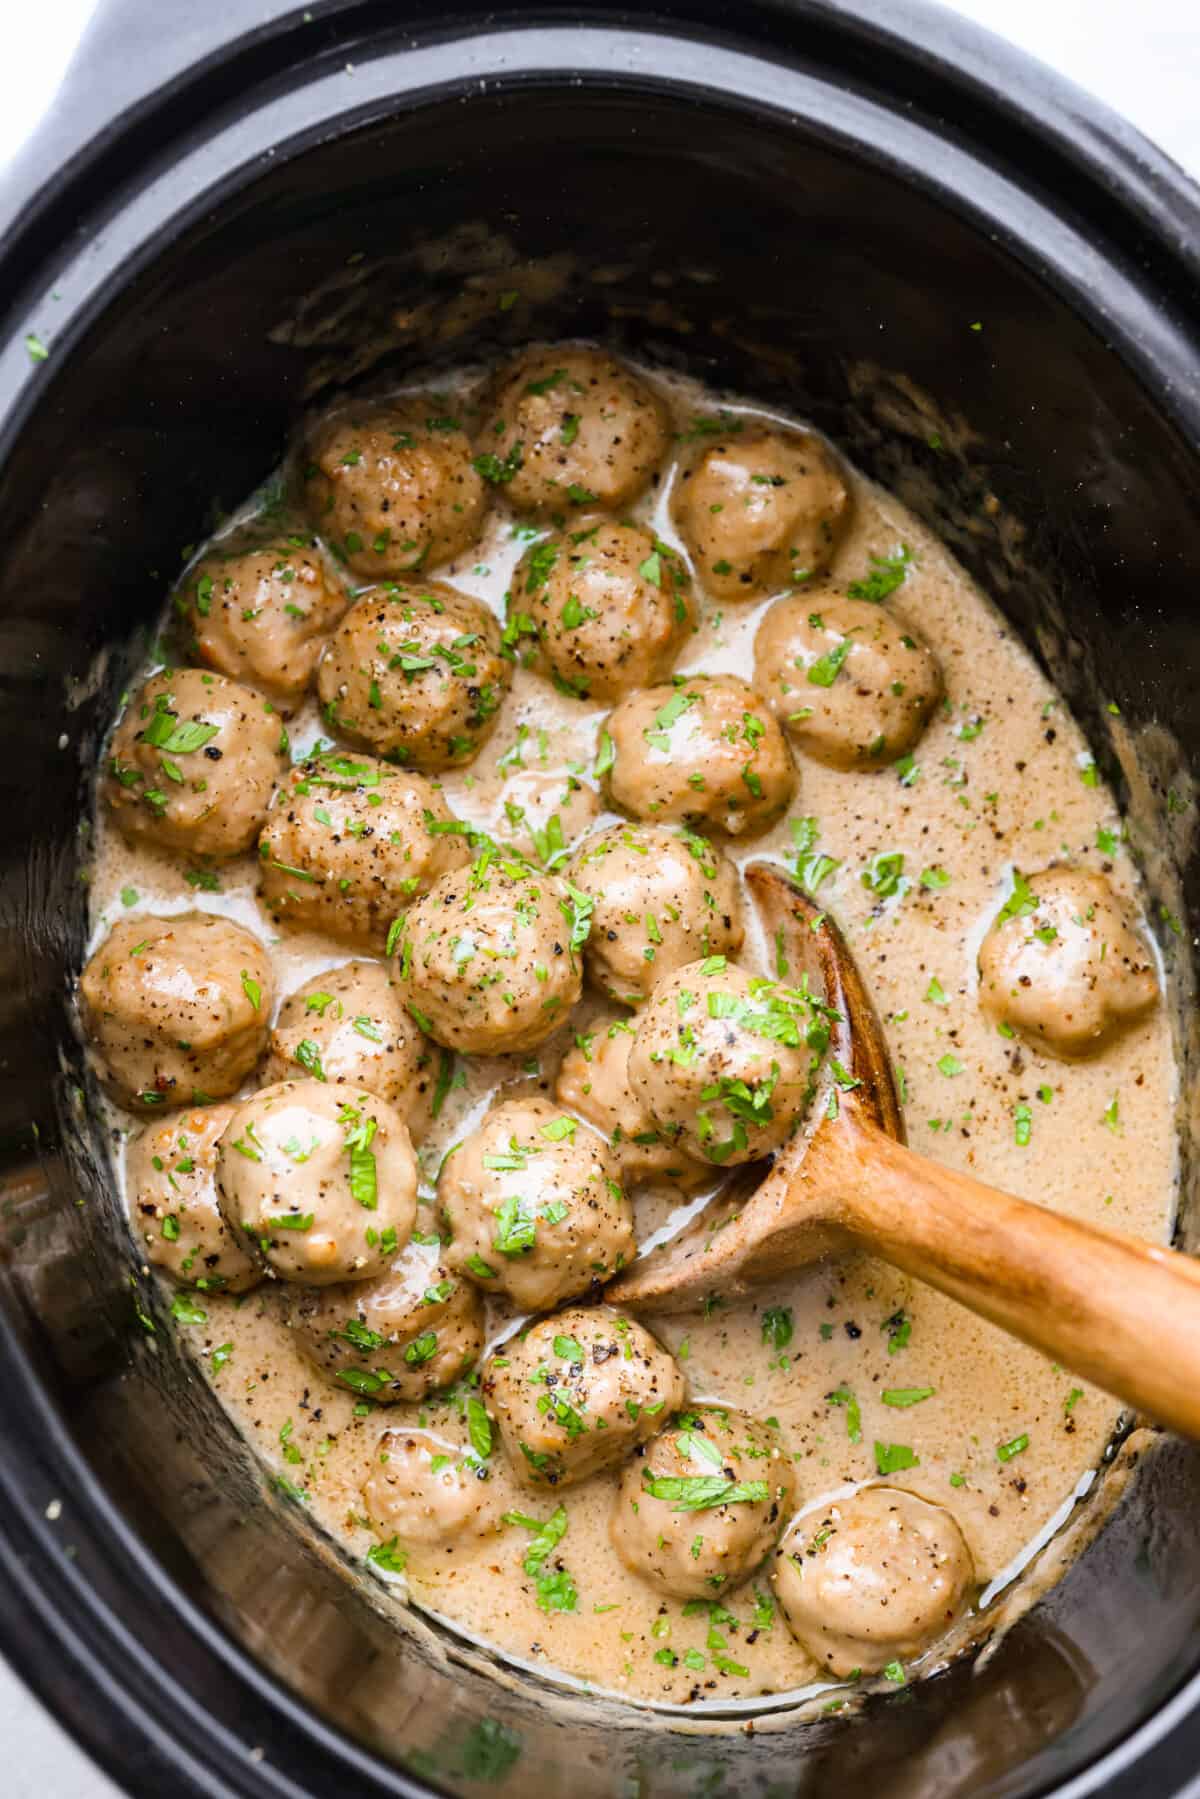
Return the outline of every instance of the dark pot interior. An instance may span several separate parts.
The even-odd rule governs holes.
[[[301,408],[344,386],[554,335],[595,336],[810,416],[944,536],[1043,659],[1078,711],[1136,824],[1154,899],[1184,919],[1200,888],[1188,767],[1200,736],[1200,640],[1188,554],[1200,479],[1200,418],[1186,383],[1199,335],[1156,207],[1188,223],[1186,189],[1111,198],[1080,145],[1045,137],[924,57],[903,70],[913,108],[873,63],[871,27],[820,7],[748,14],[740,46],[594,32],[500,32],[463,46],[443,21],[421,63],[380,35],[355,49],[345,13],[307,57],[252,68],[257,92],[159,152],[163,188],[148,188],[149,150],[134,150],[105,197],[112,235],[61,261],[52,358],[8,382],[0,496],[0,781],[4,807],[0,1032],[7,1439],[0,1453],[3,1646],[72,1727],[138,1793],[327,1793],[535,1786],[547,1795],[846,1794],[886,1782],[925,1799],[1067,1790],[1168,1794],[1194,1760],[1187,1682],[1200,1659],[1200,1456],[1175,1442],[1150,1457],[1114,1522],[990,1660],[869,1705],[864,1716],[709,1734],[495,1680],[435,1635],[395,1635],[293,1506],[271,1495],[177,1349],[171,1322],[122,1235],[69,1024],[69,985],[85,933],[86,781],[115,696],[184,547],[273,466]],[[1164,942],[1179,992],[1190,991],[1187,926]],[[28,275],[19,230],[6,248],[12,284]],[[1112,151],[1122,184],[1137,184],[1127,150]],[[35,226],[52,249],[53,215]]]

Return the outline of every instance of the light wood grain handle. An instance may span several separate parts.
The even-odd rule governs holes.
[[[1200,1438],[1200,1263],[1178,1252],[1064,1217],[1041,1206],[1006,1195],[950,1168],[928,1160],[867,1123],[845,1132],[838,1146],[838,1167],[821,1171],[839,1196],[840,1220],[856,1241],[949,1295],[1115,1396],[1183,1434]]]

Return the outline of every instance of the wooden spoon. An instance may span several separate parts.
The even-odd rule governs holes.
[[[764,1174],[750,1166],[739,1171],[675,1240],[639,1259],[606,1292],[606,1301],[629,1309],[673,1312],[697,1309],[709,1298],[736,1299],[756,1283],[780,1277],[826,1254],[857,1246],[922,1279],[1124,1401],[1185,1434],[1200,1436],[1200,1263],[1175,1251],[1067,1218],[1032,1202],[1012,1197],[908,1149],[882,1030],[855,963],[836,924],[778,869],[755,863],[745,876],[770,938],[779,946],[790,982],[804,975],[840,1017],[833,1025],[830,1056],[856,1084],[830,1078],[803,1128]]]

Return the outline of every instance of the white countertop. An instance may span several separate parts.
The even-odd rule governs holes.
[[[1200,179],[1200,4],[1195,0],[1022,0],[959,0],[954,9],[1012,41],[1110,103]],[[93,0],[39,0],[38,6],[14,8],[5,18],[5,53],[0,62],[0,169],[49,101],[93,6]],[[67,1736],[0,1661],[0,1740],[4,1745],[3,1799],[122,1799],[116,1788],[79,1753]]]

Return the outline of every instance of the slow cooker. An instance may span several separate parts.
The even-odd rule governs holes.
[[[104,0],[62,91],[0,190],[5,346],[0,354],[0,936],[1,1374],[0,1646],[43,1700],[131,1793],[151,1795],[520,1794],[579,1799],[860,1794],[876,1787],[916,1799],[1099,1793],[1167,1799],[1200,1763],[1200,1452],[1163,1439],[1110,1521],[1057,1587],[981,1657],[843,1716],[663,1717],[539,1685],[419,1619],[397,1631],[380,1599],[255,1466],[178,1347],[171,1321],[124,1234],[71,1023],[71,982],[86,928],[89,781],[101,733],[183,550],[272,468],[302,407],[419,365],[460,362],[544,336],[596,337],[811,417],[941,534],[1033,648],[1072,704],[1137,827],[1150,894],[1184,920],[1176,968],[1185,1092],[1192,1056],[1188,912],[1200,897],[1190,765],[1200,744],[1200,628],[1194,594],[1200,463],[1200,202],[1179,171],[1117,118],[994,40],[934,7],[897,0],[682,0],[645,6],[315,0],[311,3]],[[1188,1107],[1180,1121],[1185,1245],[1191,1170]]]

